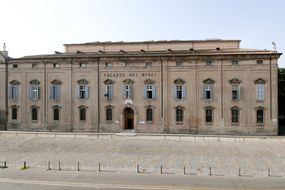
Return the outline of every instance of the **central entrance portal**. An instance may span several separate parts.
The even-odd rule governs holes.
[[[134,112],[132,108],[127,107],[127,108],[124,109],[124,128],[125,130],[134,129]]]

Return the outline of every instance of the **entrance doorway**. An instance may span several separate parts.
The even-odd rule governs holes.
[[[134,112],[132,108],[125,108],[124,111],[124,129],[127,130],[134,129]]]

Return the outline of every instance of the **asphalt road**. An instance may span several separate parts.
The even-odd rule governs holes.
[[[169,174],[157,175],[159,174],[143,174],[127,173],[93,172],[59,171],[48,171],[40,169],[29,169],[23,171],[15,168],[9,169],[0,169],[0,190],[60,190],[58,189],[65,190],[65,189],[72,190],[89,190],[93,189],[104,190],[151,190],[184,190],[188,189],[197,190],[211,190],[242,189],[285,189],[285,181],[284,177],[266,177],[262,178],[258,177],[234,177],[212,176],[173,175]]]

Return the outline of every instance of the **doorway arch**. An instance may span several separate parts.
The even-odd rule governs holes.
[[[130,107],[126,107],[123,112],[124,116],[123,114],[124,118],[124,129],[126,130],[130,130],[134,129],[134,110]]]

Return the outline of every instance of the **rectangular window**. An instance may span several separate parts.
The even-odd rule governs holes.
[[[182,86],[181,85],[177,85],[176,88],[176,99],[180,100],[181,98],[182,100]]]
[[[256,84],[256,97],[257,101],[263,101],[264,99],[264,84]]]
[[[31,88],[31,96],[32,100],[38,100],[39,98],[39,86],[37,85],[32,85]]]
[[[106,111],[106,120],[108,121],[112,121],[112,108],[107,108]]]
[[[239,61],[237,60],[232,60],[231,63],[233,65],[238,65],[239,63]]]
[[[257,124],[263,124],[264,122],[264,110],[257,110],[256,114]]]
[[[146,111],[146,121],[151,122],[153,121],[153,110],[150,108],[149,107]]]
[[[256,64],[261,65],[263,64],[263,60],[256,60]]]
[[[151,85],[147,85],[146,88],[146,95],[147,99],[153,99],[153,86]]]
[[[87,94],[88,90],[86,89],[89,88],[85,85],[80,85],[79,88],[79,99],[87,99]]]
[[[34,63],[32,64],[32,68],[37,68],[38,66],[38,64]]]
[[[87,67],[87,64],[85,63],[79,63],[79,67],[84,68],[82,67]]]
[[[232,85],[232,100],[239,100],[240,98],[240,86],[238,85]]]
[[[152,62],[146,62],[146,67],[151,67],[152,66]]]
[[[125,85],[124,88],[124,98],[127,99],[132,99],[132,86],[130,85]]]
[[[209,108],[208,107],[205,111],[206,113],[205,114],[206,118],[205,119],[206,123],[212,123],[213,121],[213,117],[212,119],[213,114],[213,110]]]
[[[180,67],[181,65],[182,67],[182,61],[176,61],[176,66]]]
[[[18,97],[18,85],[10,85],[9,88],[9,98],[13,100],[16,100]]]
[[[177,108],[176,111],[176,122],[183,122],[183,110],[181,108]]]
[[[60,67],[59,63],[54,63],[53,66],[53,68],[59,68]]]
[[[51,85],[50,88],[50,99],[53,99],[58,100],[60,97],[60,86],[58,85]]]
[[[213,86],[211,85],[204,85],[204,99],[209,100],[211,100],[213,97],[213,91],[212,93]]]
[[[239,110],[237,109],[233,109],[231,110],[232,120],[232,124],[238,124],[239,122]]]
[[[212,65],[213,61],[211,60],[206,60],[205,63],[207,66]]]
[[[112,99],[113,91],[113,86],[111,85],[106,85],[106,91],[104,95],[108,100],[111,100]]]
[[[86,119],[86,109],[85,108],[81,108],[79,109],[80,121],[85,121]]]
[[[15,69],[19,67],[18,66],[17,64],[13,64],[12,67],[13,68]]]

